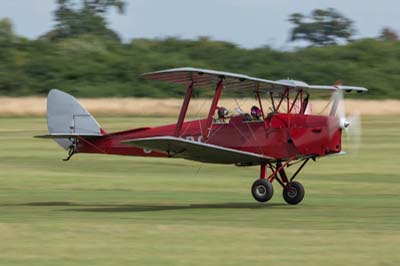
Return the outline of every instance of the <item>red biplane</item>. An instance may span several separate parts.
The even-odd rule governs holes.
[[[260,176],[253,184],[251,190],[253,197],[260,202],[265,202],[271,199],[274,190],[271,183],[275,180],[282,186],[284,200],[290,204],[296,204],[302,201],[304,194],[304,187],[294,179],[309,160],[324,156],[344,153],[341,149],[342,130],[351,125],[345,118],[336,115],[342,96],[342,91],[351,92],[365,92],[366,88],[340,85],[330,86],[309,85],[303,82],[292,80],[271,81],[237,74],[203,69],[187,68],[178,68],[144,74],[144,78],[188,86],[177,123],[158,127],[146,127],[112,133],[105,132],[87,110],[82,107],[74,97],[58,90],[51,90],[48,95],[47,114],[49,134],[40,137],[53,139],[69,153],[67,160],[75,153],[89,153],[182,158],[206,163],[233,164],[237,166],[245,166],[260,165]],[[220,97],[223,90],[238,90],[254,94],[258,105],[253,107],[250,114],[240,112],[231,116],[224,107],[218,107]],[[207,118],[190,121],[184,121],[192,95],[195,90],[212,86],[216,87]],[[308,114],[310,92],[325,91],[332,93],[329,115]],[[285,168],[296,163],[302,163],[290,178],[286,175]],[[269,109],[265,108],[266,103],[270,104]],[[267,167],[271,172],[267,176]]]

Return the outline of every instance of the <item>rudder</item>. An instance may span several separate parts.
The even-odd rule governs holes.
[[[101,135],[102,131],[100,126],[90,113],[72,96],[66,93],[56,89],[52,89],[49,93],[47,99],[47,121],[49,133],[69,133],[86,134]],[[59,138],[54,140],[66,150],[73,144],[71,139]]]

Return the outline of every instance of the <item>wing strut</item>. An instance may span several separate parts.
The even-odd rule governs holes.
[[[206,141],[208,138],[212,125],[213,120],[213,116],[217,107],[217,105],[221,95],[223,87],[223,81],[224,77],[220,77],[220,81],[219,81],[215,90],[214,96],[210,108],[207,120],[207,123],[203,133],[203,139]]]
[[[193,91],[193,86],[194,82],[192,81],[188,87],[186,93],[181,109],[178,119],[175,131],[175,136],[178,137],[179,137],[182,126],[187,112],[188,107]]]
[[[267,130],[267,123],[263,107],[262,102],[259,91],[256,91],[256,97],[258,101],[261,111],[263,122],[265,130]]]

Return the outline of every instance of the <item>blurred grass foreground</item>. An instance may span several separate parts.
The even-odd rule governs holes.
[[[400,180],[398,164],[400,160],[400,120],[393,116],[364,116],[363,139],[358,154],[321,159],[307,165],[298,177],[306,189],[305,200],[298,206],[289,206],[282,200],[280,187],[275,185],[275,194],[271,202],[263,204],[254,201],[250,193],[250,186],[258,176],[258,168],[203,164],[185,160],[78,154],[68,162],[61,162],[66,153],[52,141],[31,138],[47,131],[45,118],[0,118],[0,234],[0,265],[251,265],[361,265],[365,266],[386,265],[399,265],[400,261]],[[175,122],[176,118],[134,117],[99,117],[98,121],[109,131]]]

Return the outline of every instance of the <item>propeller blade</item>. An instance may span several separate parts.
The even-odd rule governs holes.
[[[336,94],[337,94],[336,99],[337,97],[338,104],[337,108],[336,115],[341,123],[341,127],[344,128],[342,127],[344,120],[345,122],[346,117],[346,113],[345,109],[344,100],[343,91],[339,89],[337,89]]]
[[[330,120],[328,127],[330,137],[334,136],[333,135],[339,128],[342,129],[342,136],[344,136],[346,143],[346,151],[350,153],[357,153],[361,142],[361,119],[359,113],[355,113],[347,117],[346,116],[345,106],[344,102],[343,91],[339,89],[337,89],[332,96],[332,105],[331,110],[329,116],[335,116],[338,120]]]
[[[329,116],[338,118],[336,119],[338,120],[328,120],[330,121],[328,126],[329,136],[332,137],[336,131],[340,128],[344,129],[345,120],[346,122],[345,115],[344,102],[342,90],[338,89],[332,94],[332,98],[331,100],[332,104]]]
[[[357,154],[360,146],[361,140],[362,129],[361,126],[361,118],[359,113],[356,113],[351,115],[345,120],[349,123],[348,127],[345,128],[345,132],[347,145],[346,149],[350,152],[348,153],[353,153]]]

